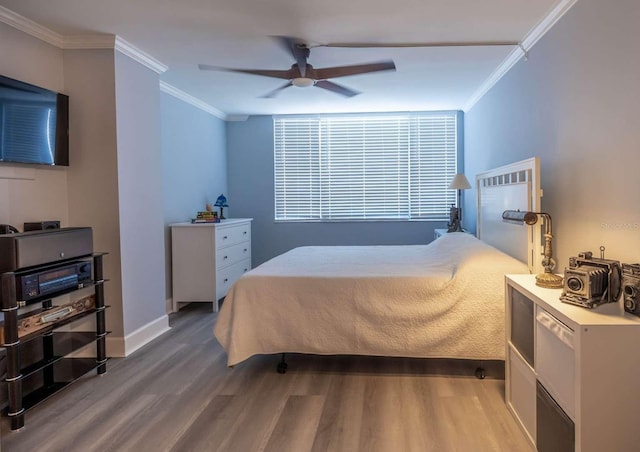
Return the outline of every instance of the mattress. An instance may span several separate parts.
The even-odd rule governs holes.
[[[332,355],[336,354],[475,359],[504,359],[504,274],[529,273],[527,265],[465,233],[449,233],[427,245],[379,246],[313,246],[296,248],[264,263],[242,276],[228,292],[214,327],[214,334],[227,353],[230,367],[254,355],[288,352]]]

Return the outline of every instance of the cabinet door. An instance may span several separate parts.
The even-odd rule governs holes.
[[[509,290],[510,311],[511,315],[509,320],[511,323],[511,342],[518,351],[532,368],[534,367],[534,303],[521,293],[512,287]]]
[[[539,381],[537,384],[536,399],[537,427],[536,444],[538,452],[573,452],[575,449],[575,427],[574,423],[564,412]]]
[[[507,403],[520,422],[524,427],[529,436],[529,439],[532,443],[536,437],[536,377],[534,372],[515,350],[513,346],[509,345],[507,362],[508,368],[507,370],[509,379],[508,392],[506,395]]]
[[[575,418],[575,381],[574,332],[568,327],[538,305],[536,316],[536,371],[538,378],[553,397],[567,413],[571,418]]]

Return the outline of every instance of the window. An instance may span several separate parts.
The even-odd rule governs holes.
[[[275,219],[281,221],[385,220],[448,220],[450,205],[456,203],[456,191],[447,188],[457,169],[457,112],[437,113],[360,115],[305,117],[274,117],[275,199]]]

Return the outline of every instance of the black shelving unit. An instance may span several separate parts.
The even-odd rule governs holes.
[[[16,274],[21,271],[1,273],[0,278],[0,306],[4,316],[4,346],[6,350],[6,377],[8,400],[6,415],[10,418],[11,430],[17,430],[24,426],[26,410],[35,406],[82,376],[93,370],[100,374],[105,374],[107,361],[106,350],[106,331],[104,295],[103,256],[107,253],[96,253],[89,256],[93,258],[93,281],[76,288],[68,289],[24,302],[16,298]],[[29,316],[54,308],[52,300],[62,295],[87,288],[94,287],[94,307],[67,318],[62,318],[39,330],[20,337],[18,328],[21,308],[41,302],[41,308],[28,311]],[[60,327],[85,318],[95,314],[95,331],[86,332],[66,331],[57,331]],[[71,353],[91,344],[96,343],[96,358],[76,358],[68,357]],[[24,346],[34,346],[38,349],[40,358],[33,362],[23,364]]]

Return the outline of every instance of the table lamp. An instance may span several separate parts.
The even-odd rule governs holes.
[[[228,206],[226,197],[222,194],[217,198],[217,199],[214,205],[214,206],[219,207],[220,207],[220,220],[226,219],[225,218],[223,214],[223,208]]]
[[[459,173],[455,175],[448,188],[457,190],[457,207],[455,208],[452,207],[452,213],[451,217],[452,223],[449,228],[447,232],[463,232],[462,225],[461,191],[472,187],[463,173]]]
[[[563,288],[563,277],[552,272],[556,265],[555,261],[552,257],[552,246],[551,241],[553,237],[552,232],[552,222],[549,213],[512,210],[505,210],[502,215],[503,220],[520,224],[526,224],[530,226],[536,224],[539,216],[543,218],[545,227],[544,234],[545,243],[544,243],[542,264],[544,268],[544,273],[536,275],[536,285],[547,288]]]

